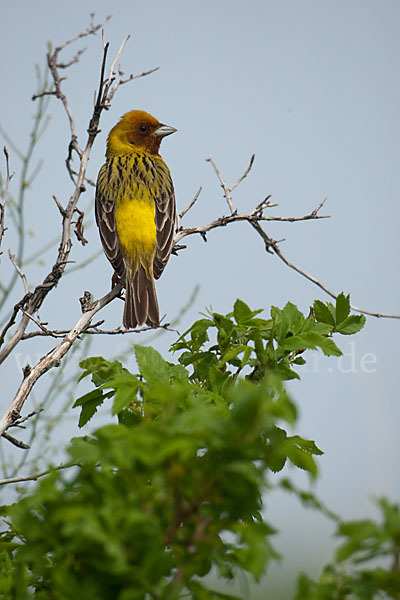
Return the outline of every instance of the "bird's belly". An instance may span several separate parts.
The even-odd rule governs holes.
[[[122,252],[124,256],[134,262],[141,259],[148,259],[155,253],[156,239],[155,212],[154,202],[149,198],[144,197],[140,198],[133,198],[129,196],[125,196],[116,202],[115,211],[116,226]]]

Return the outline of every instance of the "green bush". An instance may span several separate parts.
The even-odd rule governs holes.
[[[0,590],[4,598],[72,599],[78,598],[130,600],[136,599],[229,598],[235,597],[208,589],[204,576],[212,570],[228,581],[240,570],[251,574],[257,582],[264,573],[270,560],[279,558],[270,540],[276,529],[262,516],[263,495],[271,486],[271,474],[282,470],[288,461],[314,478],[317,474],[316,456],[323,454],[314,442],[287,432],[296,425],[296,406],[284,387],[285,380],[299,378],[298,366],[305,364],[304,351],[319,349],[326,355],[341,356],[332,334],[354,334],[363,327],[365,317],[350,315],[349,298],[341,294],[335,305],[316,301],[307,318],[290,302],[282,310],[272,306],[270,319],[265,320],[238,299],[229,315],[211,313],[198,321],[170,348],[178,357],[178,364],[167,361],[152,347],[136,346],[138,373],[132,374],[117,361],[110,362],[99,356],[82,361],[83,377],[90,376],[95,388],[74,402],[80,409],[79,425],[84,427],[103,403],[109,403],[114,420],[91,435],[73,439],[67,451],[74,467],[56,470],[35,484],[31,492],[13,505],[1,508],[9,527],[2,533],[0,549]],[[348,539],[339,551],[337,563],[328,567],[318,583],[303,575],[299,580],[297,599],[376,597],[359,592],[368,578],[360,572],[353,596],[346,595],[356,581],[337,567],[344,559],[365,560],[393,550],[394,536],[399,536],[399,510],[381,501],[388,525],[374,530],[372,524],[339,526],[339,533]],[[398,583],[398,573],[381,588],[391,594]],[[369,572],[375,586],[382,580],[377,570]],[[298,494],[302,498],[319,505],[311,494]],[[283,487],[297,491],[288,479]]]

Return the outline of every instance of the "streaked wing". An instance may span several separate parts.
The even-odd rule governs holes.
[[[106,255],[119,277],[123,279],[125,272],[125,268],[116,227],[116,223],[114,214],[115,206],[115,198],[110,183],[113,167],[113,160],[111,157],[101,168],[99,173],[96,187],[95,206],[95,210],[96,222],[99,228],[101,241]]]
[[[158,196],[155,200],[156,209],[155,214],[155,221],[157,233],[157,237],[156,252],[153,264],[153,273],[156,280],[160,277],[167,263],[172,250],[173,243],[176,214],[175,195],[172,180],[168,171],[164,181],[164,185],[160,186],[160,192]]]

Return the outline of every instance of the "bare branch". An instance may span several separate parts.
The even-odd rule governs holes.
[[[211,164],[217,176],[224,191],[224,196],[228,205],[231,215],[233,215],[235,211],[234,212],[233,205],[231,195],[231,191],[230,189],[225,182],[211,155],[205,160]]]
[[[330,217],[327,215],[318,215],[315,208],[310,214],[299,217],[290,217],[268,216],[263,216],[263,210],[268,207],[277,206],[273,203],[269,203],[269,197],[258,205],[254,210],[247,214],[237,214],[236,210],[230,216],[223,216],[205,225],[191,228],[179,228],[174,239],[175,247],[181,239],[189,235],[198,234],[203,236],[213,229],[224,226],[234,222],[247,221],[251,223],[265,221],[296,222],[308,220],[315,220]],[[184,212],[183,215],[190,209],[194,202],[192,202]]]
[[[8,149],[4,145],[3,150],[5,156],[6,166],[6,177],[4,191],[3,200],[0,204],[0,247],[2,242],[3,237],[6,230],[5,223],[5,209],[8,195],[9,185],[11,180],[15,173],[15,172],[10,173],[9,164],[9,156]]]
[[[112,330],[107,330],[99,329],[98,323],[93,325],[90,325],[83,331],[81,335],[122,335],[135,333],[136,334],[150,331],[154,331],[155,328],[151,326],[146,326],[134,329],[122,329],[120,326]],[[34,337],[46,337],[63,338],[70,331],[66,330],[49,330],[43,327],[43,324],[37,323],[41,330],[26,333],[23,335],[22,340],[30,339]],[[174,329],[170,328],[170,323],[165,324],[160,324],[156,329],[162,329],[167,331],[178,332]],[[103,323],[104,321],[99,322]]]
[[[156,67],[137,75],[132,75],[126,79],[122,79],[123,73],[119,66],[118,70],[118,74],[117,78],[115,69],[122,51],[130,36],[128,35],[123,41],[119,50],[111,66],[107,80],[104,83],[104,92],[102,100],[103,108],[108,109],[112,99],[118,88],[122,85],[140,77],[146,76],[158,70],[161,67]],[[103,44],[107,45],[103,39]]]
[[[245,171],[233,185],[232,187],[231,185],[230,192],[231,192],[246,178],[250,171],[253,165],[255,159],[255,155],[254,153],[251,157],[249,165]]]
[[[61,464],[57,466],[29,475],[17,477],[8,478],[4,479],[0,479],[0,486],[13,483],[18,483],[30,481],[35,481],[40,478],[44,476],[52,473],[58,470],[70,468],[74,466],[79,466],[78,463],[68,463],[66,464]]]
[[[34,95],[33,100],[45,95],[53,95],[60,99],[63,105],[68,118],[71,135],[71,140],[68,149],[68,154],[66,160],[66,167],[73,182],[76,184],[71,166],[72,154],[74,150],[81,159],[83,152],[79,146],[75,123],[73,115],[67,99],[61,88],[61,84],[65,77],[60,77],[59,69],[64,69],[78,62],[84,50],[79,50],[69,62],[59,62],[59,53],[67,46],[82,38],[96,34],[109,20],[112,16],[108,16],[103,23],[95,24],[93,20],[94,16],[92,13],[89,27],[85,30],[69,40],[57,46],[51,54],[50,50],[47,54],[47,63],[52,76],[54,85],[53,90],[46,90]]]
[[[132,74],[126,79],[125,80],[121,80],[121,84],[124,84],[136,79],[140,78],[145,77],[157,71],[162,67],[158,66],[142,72],[139,74],[135,74],[137,75]],[[121,77],[124,74],[121,70],[120,73]]]
[[[113,80],[115,72],[115,67],[119,59],[126,44],[130,38],[130,35],[127,35],[121,44],[121,45],[118,51],[110,68],[108,80],[106,81],[110,82]]]
[[[205,225],[183,229],[180,225],[180,218],[189,211],[197,197],[189,205],[178,217],[178,228],[174,240],[173,250],[175,254],[186,246],[178,244],[184,237],[194,234],[200,234],[206,242],[206,234],[213,229],[225,226],[233,222],[246,221],[253,227],[264,241],[266,252],[274,253],[289,267],[319,287],[330,296],[336,300],[337,295],[320,281],[287,259],[280,249],[279,244],[282,240],[275,240],[266,233],[261,225],[262,221],[295,222],[328,218],[330,215],[320,215],[319,211],[324,206],[326,199],[321,202],[310,213],[300,217],[265,216],[263,212],[266,208],[270,208],[278,205],[270,202],[270,195],[253,209],[249,214],[239,215],[237,209],[233,208],[231,192],[240,184],[250,171],[254,161],[254,155],[252,155],[248,168],[232,187],[228,187],[212,156],[205,160],[209,161],[218,178],[231,213],[229,216],[223,216]],[[375,317],[400,319],[400,315],[371,311],[351,305],[351,310]]]
[[[66,97],[61,89],[61,83],[64,78],[61,78],[58,71],[58,55],[63,46],[58,46],[52,54],[48,53],[47,56],[47,61],[49,69],[53,78],[54,88],[52,92],[46,92],[59,98],[63,105],[68,118],[71,133],[71,137],[76,143],[77,141],[76,129],[73,114]],[[32,96],[33,101],[40,96],[39,94]]]
[[[78,62],[80,57],[86,50],[86,47],[82,49],[78,50],[71,60],[65,63],[63,62],[58,62],[56,66],[58,67],[56,68],[67,68]]]
[[[294,270],[307,279],[319,287],[332,298],[336,299],[338,294],[336,294],[332,291],[325,285],[316,278],[309,274],[287,259],[280,250],[277,244],[274,240],[271,245],[276,255],[289,267]],[[379,318],[387,318],[400,319],[400,315],[376,312],[364,309],[351,305],[351,309],[356,312]]]
[[[83,220],[84,216],[84,212],[80,210],[76,207],[74,212],[78,213],[78,219],[75,225],[75,227],[74,231],[78,240],[82,243],[83,246],[87,244],[88,240],[84,237],[83,233],[84,231]]]
[[[23,309],[21,309],[24,315],[25,315],[37,325],[42,333],[47,336],[56,337],[60,337],[56,335],[53,335],[53,332],[46,328],[44,323],[41,322],[34,317]]]
[[[58,53],[66,47],[71,44],[78,40],[88,36],[96,34],[99,30],[103,28],[106,23],[111,19],[111,15],[108,15],[104,21],[104,22],[97,24],[94,23],[94,13],[90,13],[90,24],[88,28],[82,32],[81,32],[69,40],[59,45],[56,49],[57,53]]]
[[[197,200],[202,190],[202,186],[200,186],[194,197],[186,208],[177,215],[177,230],[179,231],[181,228],[181,220],[186,213],[191,209]]]
[[[29,445],[19,440],[18,440],[9,434],[7,433],[3,433],[3,437],[8,441],[17,447],[23,449],[29,449]]]
[[[111,102],[112,99],[119,86],[127,83],[136,79],[144,77],[149,75],[159,70],[162,67],[158,66],[148,70],[136,75],[132,74],[124,80],[123,77],[124,73],[119,66],[118,71],[118,76],[115,80],[115,83],[110,91],[108,95],[108,102]]]
[[[0,435],[4,435],[4,433],[19,418],[25,401],[35,384],[41,376],[51,369],[59,365],[61,360],[70,349],[73,344],[82,332],[86,329],[94,315],[102,308],[108,304],[116,297],[120,294],[122,287],[119,283],[109,293],[86,308],[77,322],[57,346],[43,357],[39,362],[26,373],[9,408],[5,414],[0,420]]]
[[[102,298],[94,302],[88,302],[92,295],[87,291],[80,300],[83,312],[76,324],[68,332],[63,338],[59,344],[49,352],[34,366],[25,370],[23,379],[11,404],[7,411],[0,420],[0,435],[7,437],[6,430],[17,422],[20,422],[22,408],[33,387],[40,377],[53,368],[59,366],[61,361],[81,334],[87,330],[94,315],[118,296],[122,289],[122,285],[118,284],[107,294]],[[92,333],[104,333],[96,328]],[[144,331],[151,329],[146,327],[141,329]],[[138,334],[141,330],[131,330]],[[168,325],[160,326],[165,329]],[[116,329],[113,333],[120,333]],[[113,332],[104,332],[108,335]]]
[[[37,330],[22,334],[21,341],[31,339],[35,337],[44,337],[63,338],[68,332],[68,330],[51,330],[45,331],[44,329],[40,328],[40,330]]]
[[[249,165],[245,171],[233,185],[234,186],[229,187],[226,183],[213,158],[211,155],[205,161],[210,162],[217,176],[224,191],[224,196],[225,198],[231,213],[231,215],[236,214],[237,211],[234,210],[233,205],[231,192],[246,178],[250,171],[253,165],[255,158],[255,153],[251,157]]]
[[[33,411],[24,417],[23,417],[19,419],[13,423],[13,427],[17,427],[24,428],[24,425],[21,424],[23,423],[42,412],[45,409],[41,408],[38,408]]]
[[[128,334],[136,333],[134,334],[150,331],[154,331],[155,327],[148,326],[134,329],[125,329],[117,328],[113,330],[103,330],[96,328],[84,330],[84,334],[101,335],[121,335]],[[170,328],[170,323],[165,324],[161,324],[155,328],[158,329],[156,330],[161,329],[172,332],[176,332],[176,330]]]
[[[29,293],[19,302],[14,306],[13,311],[8,321],[4,327],[0,335],[0,348],[3,344],[8,331],[14,324],[19,311],[23,308],[29,299],[32,293]]]
[[[314,209],[315,210],[311,213],[316,216],[321,208],[323,207],[327,199],[327,197],[320,202],[320,204]]]
[[[25,294],[29,294],[29,289],[26,277],[25,275],[17,264],[15,255],[11,253],[10,249],[9,251],[9,257],[11,261],[22,281],[24,286]]]
[[[52,197],[56,204],[62,217],[66,216],[65,215],[65,211],[61,204],[60,203],[55,195],[52,196]]]

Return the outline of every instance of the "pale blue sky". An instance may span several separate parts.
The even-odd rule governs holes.
[[[399,108],[400,4],[395,0],[260,1],[140,2],[65,2],[46,1],[3,3],[3,26],[0,40],[3,92],[0,97],[0,122],[17,144],[24,147],[34,108],[30,99],[35,87],[34,63],[44,64],[47,39],[57,44],[83,30],[93,9],[100,20],[113,13],[105,32],[112,58],[126,34],[132,34],[120,61],[126,75],[162,65],[156,74],[122,87],[102,121],[87,173],[94,179],[103,161],[106,133],[126,110],[144,108],[179,131],[163,142],[162,153],[173,174],[179,210],[185,207],[201,184],[204,189],[196,206],[184,221],[187,226],[203,224],[227,212],[219,185],[205,158],[211,153],[229,184],[238,179],[253,152],[257,155],[252,172],[234,194],[234,201],[240,212],[250,211],[269,193],[278,205],[273,214],[295,217],[309,212],[325,197],[329,198],[323,211],[333,217],[329,220],[291,224],[269,224],[266,231],[274,238],[286,238],[280,249],[294,262],[338,292],[350,292],[354,305],[383,312],[400,313],[398,266],[399,244]],[[315,440],[324,451],[317,491],[333,509],[350,518],[373,513],[369,497],[386,494],[397,500],[400,490],[398,425],[400,413],[396,370],[400,321],[371,319],[358,337],[338,340],[349,362],[312,361],[301,383],[290,386],[302,414],[298,432]],[[180,327],[181,331],[208,305],[219,312],[228,311],[238,296],[255,308],[282,305],[289,299],[306,312],[315,298],[327,299],[320,290],[287,268],[274,256],[266,255],[262,242],[247,224],[236,224],[209,234],[207,245],[199,238],[187,238],[187,250],[172,258],[157,286],[161,311],[171,321],[198,283],[201,292]],[[61,104],[52,98],[50,106],[51,121],[37,153],[46,163],[28,195],[29,228],[36,232],[28,241],[28,255],[53,231],[58,234],[59,216],[50,197],[54,194],[65,203],[72,190],[64,165],[69,133]],[[292,500],[270,496],[271,519],[282,526],[281,542],[290,558],[274,572],[281,577],[290,562],[304,568],[314,556],[329,559],[328,538],[331,529],[313,513],[306,513]],[[111,269],[102,255],[89,267],[65,280],[40,311],[54,329],[72,325],[80,310],[77,299],[85,288],[100,296],[108,289]],[[75,116],[81,145],[84,141],[101,59],[101,39],[89,38],[66,53],[65,59],[80,46],[88,47],[79,64],[70,69],[65,87]],[[94,353],[112,357],[126,346],[126,340],[97,338]],[[82,249],[75,243],[72,258],[80,261],[100,247],[96,229],[87,228],[88,247]],[[122,303],[116,302],[101,315],[111,329],[121,323]],[[15,358],[10,358],[7,374],[10,395],[20,377]],[[22,363],[25,353],[42,355],[50,345],[34,341],[20,349]],[[376,356],[375,372],[363,371],[361,361],[368,352]],[[36,265],[27,269],[28,280],[37,284],[45,267]],[[300,556],[297,541],[312,529],[316,533]],[[156,344],[164,352],[175,337],[167,333]],[[93,191],[88,189],[81,206],[86,208],[93,202]],[[15,251],[11,230],[3,245]],[[19,169],[18,160],[11,150],[12,169]],[[7,271],[7,258],[2,255],[1,272]],[[2,394],[2,411],[8,399]]]

